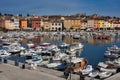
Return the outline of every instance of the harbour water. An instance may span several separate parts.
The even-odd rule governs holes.
[[[37,37],[30,39],[26,39],[26,38],[22,40],[22,44],[25,46],[27,42],[31,42],[30,41],[36,44],[36,45],[39,44],[43,42],[49,42],[56,45],[59,45],[64,42],[69,43],[77,43],[82,42],[80,43],[84,44],[84,46],[83,50],[79,52],[78,56],[81,57],[83,57],[87,59],[88,60],[88,64],[92,65],[95,69],[96,67],[96,66],[99,62],[103,62],[107,60],[108,60],[110,59],[106,59],[104,56],[105,50],[106,52],[107,47],[111,47],[113,45],[118,45],[116,46],[120,47],[120,38],[116,35],[117,36],[112,36],[110,40],[94,40],[94,39],[90,37],[86,37],[78,39],[73,39],[72,37],[68,36],[54,36],[45,35]],[[19,57],[19,55],[15,56],[17,55],[11,57],[8,59],[17,60],[19,59],[20,62],[25,62],[25,57]]]

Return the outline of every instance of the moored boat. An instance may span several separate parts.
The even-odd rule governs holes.
[[[94,71],[90,72],[88,76],[93,77],[94,78],[98,76],[100,72],[96,70],[97,71]]]
[[[11,54],[5,50],[0,50],[0,57],[2,58],[9,57]]]
[[[87,65],[87,60],[83,58],[77,58],[75,57],[71,59],[68,63],[69,63],[71,64],[67,67],[73,72],[78,72],[84,69]]]
[[[81,71],[83,75],[86,75],[93,71],[92,65],[88,65],[82,70]]]
[[[109,72],[100,72],[99,76],[101,79],[109,77],[113,74]]]

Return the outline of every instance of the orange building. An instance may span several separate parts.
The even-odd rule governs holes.
[[[23,29],[27,29],[27,24],[28,26],[27,20],[20,20],[20,28]]]
[[[80,29],[81,27],[81,20],[79,19],[65,19],[64,22],[64,27],[67,29],[73,28],[74,29]]]

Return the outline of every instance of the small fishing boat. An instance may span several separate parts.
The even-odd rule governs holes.
[[[72,59],[68,61],[68,64],[71,64],[67,66],[69,67],[68,68],[74,73],[75,71],[75,73],[80,71],[84,69],[87,65],[87,60],[83,58],[79,58],[73,57]]]

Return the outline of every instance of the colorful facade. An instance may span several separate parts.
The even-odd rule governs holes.
[[[116,27],[120,28],[120,22],[114,22],[114,27]]]
[[[23,29],[27,29],[28,24],[27,21],[28,20],[20,20],[20,28]]]
[[[55,31],[61,31],[62,29],[62,21],[53,21],[52,23],[51,21],[51,26],[50,30]]]
[[[73,29],[80,29],[81,27],[81,20],[77,19],[73,19],[72,22]]]
[[[12,30],[14,30],[15,29],[14,22],[10,20],[5,20],[4,25],[5,29]]]
[[[81,20],[77,19],[66,19],[68,20],[64,20],[64,27],[67,29],[73,28],[74,29],[80,29],[82,24],[81,25]]]
[[[86,29],[87,25],[87,21],[81,21],[81,28],[79,29]]]
[[[105,21],[103,20],[99,20],[98,23],[98,27],[100,28],[104,28],[104,25]]]
[[[32,21],[32,28],[36,30],[40,30],[41,26],[41,19],[39,18],[33,18]]]
[[[43,24],[44,31],[45,30],[49,31],[51,27],[51,25],[50,21],[44,21]]]
[[[94,29],[98,29],[99,28],[98,19],[95,19],[94,22]]]

